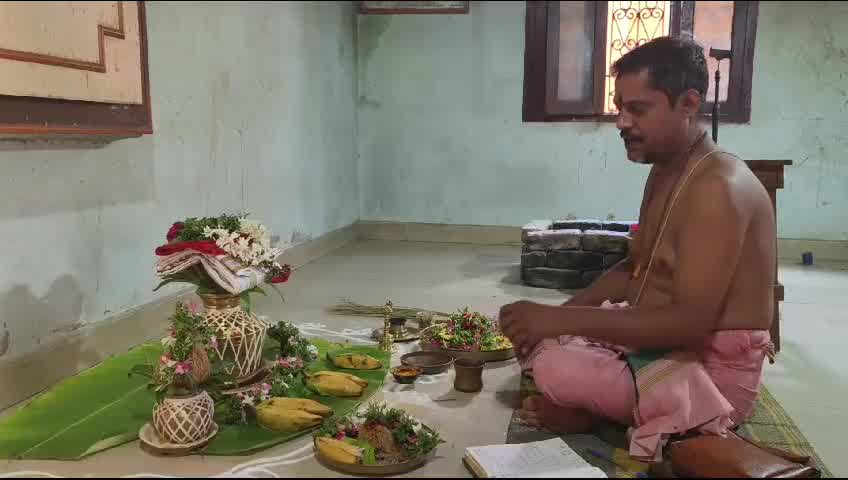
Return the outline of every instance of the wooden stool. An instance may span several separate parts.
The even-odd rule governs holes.
[[[745,162],[762,183],[766,189],[770,197],[775,217],[775,221],[777,221],[776,207],[776,190],[784,187],[784,167],[792,164],[792,160],[749,160]],[[777,267],[775,273],[774,296],[774,307],[773,320],[770,332],[776,351],[780,351],[780,324],[779,305],[784,299],[784,287],[778,280]],[[775,264],[778,262],[776,253]]]

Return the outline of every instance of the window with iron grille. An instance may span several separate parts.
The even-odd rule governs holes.
[[[730,50],[730,58],[721,62],[707,58],[711,84],[701,113],[711,115],[714,93],[714,71],[720,65],[721,81],[719,95],[721,122],[744,123],[750,121],[752,69],[758,2],[750,1],[527,1],[523,119],[527,122],[614,119],[617,112],[613,103],[614,81],[609,72],[611,65],[624,54],[656,37],[670,35],[691,35],[709,53],[710,48]]]

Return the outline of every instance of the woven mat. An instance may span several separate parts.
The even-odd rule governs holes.
[[[832,474],[815,451],[813,447],[772,394],[763,386],[753,412],[748,421],[739,428],[738,433],[767,445],[800,454],[809,455],[814,458],[822,472],[822,478],[833,478]],[[645,475],[649,468],[649,464],[631,460],[626,450],[625,429],[610,425],[599,428],[593,435],[565,435],[559,436],[589,463],[603,470],[611,478],[634,478]],[[524,443],[554,438],[558,435],[524,426],[514,411],[507,433],[507,443]],[[521,387],[522,397],[537,393],[532,379],[523,378]],[[594,450],[609,460],[601,460],[587,451]]]

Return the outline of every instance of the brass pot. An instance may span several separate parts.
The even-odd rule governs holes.
[[[407,320],[405,318],[397,317],[390,319],[390,332],[395,338],[404,337],[407,333],[406,328],[406,324]]]
[[[459,359],[454,362],[455,376],[454,387],[457,391],[469,393],[473,393],[481,391],[483,387],[482,376],[483,370],[485,366],[485,362],[468,359]]]

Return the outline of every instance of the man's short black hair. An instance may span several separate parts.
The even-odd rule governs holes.
[[[703,101],[707,93],[709,80],[703,48],[690,38],[670,37],[659,37],[636,48],[623,56],[612,65],[611,72],[614,77],[627,74],[637,74],[646,69],[653,88],[664,92],[673,106],[680,95],[689,89],[693,89],[700,93]]]

